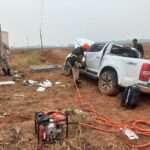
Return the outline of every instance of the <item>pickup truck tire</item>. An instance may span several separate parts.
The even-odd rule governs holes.
[[[64,65],[63,71],[66,76],[68,76],[72,74],[72,70],[70,64],[68,60],[67,59]]]
[[[117,95],[119,91],[119,88],[117,79],[117,75],[115,71],[111,69],[107,69],[103,71],[100,75],[98,82],[98,86],[99,90],[102,94],[110,96],[115,95]]]

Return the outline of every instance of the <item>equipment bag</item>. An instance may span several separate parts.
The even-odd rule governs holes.
[[[130,86],[126,88],[125,89],[122,95],[121,102],[121,106],[129,108],[135,108],[138,104],[139,100],[140,92],[139,88],[136,86]]]

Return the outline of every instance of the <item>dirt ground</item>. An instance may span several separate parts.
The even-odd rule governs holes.
[[[63,71],[60,69],[53,70],[49,72],[38,73],[34,73],[30,71],[29,66],[32,64],[45,64],[54,63],[63,64],[65,57],[69,51],[64,49],[55,49],[44,52],[41,56],[39,52],[25,53],[14,53],[12,56],[12,65],[15,69],[21,71],[25,75],[24,79],[29,79],[41,81],[46,79],[50,80],[54,82],[59,81],[63,83],[63,85],[55,85],[42,93],[36,92],[36,88],[31,87],[23,85],[23,81],[17,81],[15,85],[10,86],[6,86],[0,87],[0,150],[37,150],[37,141],[36,137],[34,133],[34,113],[40,111],[61,110],[65,108],[76,108],[74,97],[75,97],[75,88],[72,81],[72,77],[67,77],[63,75]],[[108,116],[115,121],[121,122],[125,121],[129,121],[135,119],[143,119],[150,120],[149,110],[150,106],[150,95],[141,95],[140,100],[140,105],[136,109],[132,110],[128,110],[124,108],[120,107],[120,102],[119,95],[115,97],[109,97],[101,95],[98,91],[97,86],[97,82],[89,79],[85,77],[82,77],[82,83],[81,94],[87,98],[95,107],[99,114]],[[123,141],[120,135],[114,134],[110,134],[101,132],[99,133],[91,129],[87,129],[87,130],[83,132],[81,131],[80,135],[73,136],[68,140],[72,141],[76,139],[77,150],[131,150]],[[64,146],[53,145],[53,146],[42,148],[45,149],[60,150],[64,149],[69,150],[69,148]],[[150,141],[147,137],[140,137],[140,143],[146,142]],[[10,80],[12,77],[3,77],[1,74],[0,79],[1,81],[6,80]],[[40,62],[35,62],[31,61],[34,58],[40,59]],[[26,64],[20,64],[23,60]],[[148,58],[149,51],[147,51],[146,53]],[[32,56],[30,61],[27,59]],[[74,148],[70,148],[71,150],[76,149]],[[35,57],[36,54],[39,57]],[[150,149],[150,147],[146,149],[148,150]]]

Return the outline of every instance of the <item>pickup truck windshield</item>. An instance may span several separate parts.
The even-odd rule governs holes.
[[[101,51],[103,47],[104,47],[106,43],[96,43],[94,44],[90,47],[89,52],[97,52]]]
[[[110,53],[116,55],[126,57],[139,58],[139,55],[137,51],[132,49],[133,48],[127,47],[122,47],[124,46],[120,47],[122,46],[113,45]]]

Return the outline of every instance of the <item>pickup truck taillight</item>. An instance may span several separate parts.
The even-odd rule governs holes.
[[[143,81],[149,81],[150,79],[150,64],[148,64],[144,63],[142,66],[139,79]]]

